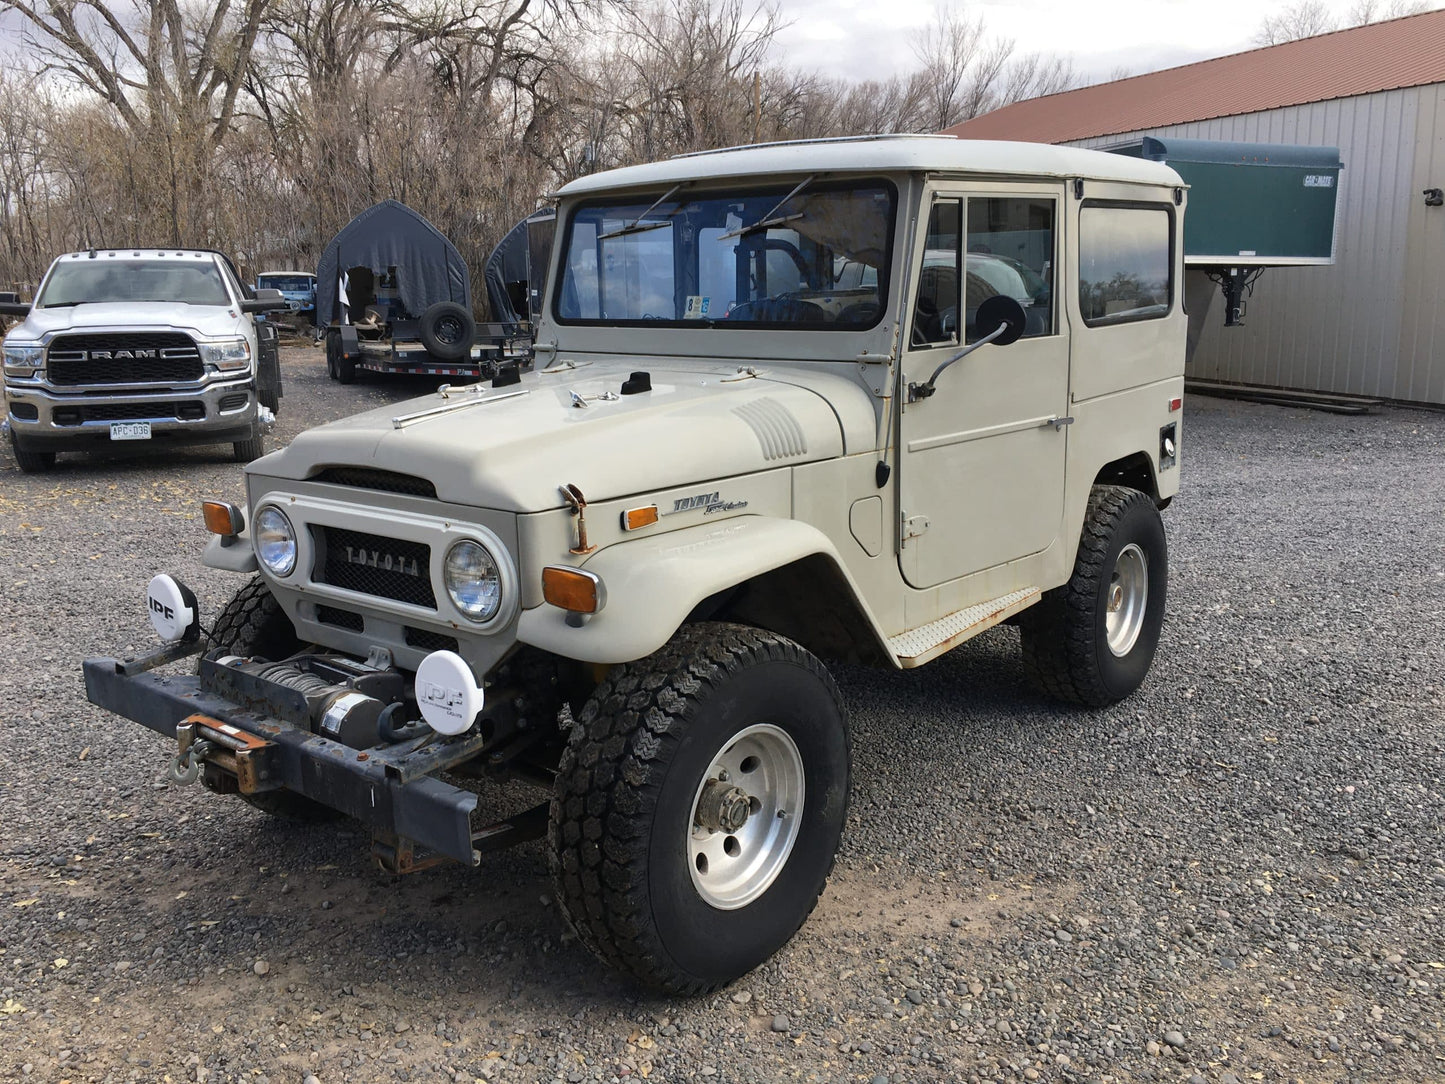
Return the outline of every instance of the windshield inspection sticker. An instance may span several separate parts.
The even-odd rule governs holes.
[[[710,306],[710,297],[701,295],[688,295],[684,319],[701,319],[707,317]]]

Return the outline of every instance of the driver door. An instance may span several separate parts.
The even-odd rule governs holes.
[[[916,286],[904,366],[905,384],[926,382],[938,366],[978,337],[973,326],[979,304],[996,293],[1014,297],[1025,310],[1024,336],[1010,346],[985,345],[942,371],[932,396],[903,406],[900,434],[901,571],[911,587],[927,588],[1043,551],[1057,539],[1063,504],[1069,373],[1069,331],[1058,297],[1064,186],[1020,183],[1006,187],[954,186],[934,190],[915,276]]]

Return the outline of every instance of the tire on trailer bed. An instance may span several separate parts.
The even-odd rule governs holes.
[[[549,849],[557,896],[582,943],[604,962],[649,987],[689,996],[715,989],[759,966],[788,941],[814,908],[833,866],[847,806],[850,755],[846,719],[838,689],[822,663],[794,642],[766,631],[730,624],[685,625],[662,650],[645,659],[614,668],[589,699],[563,753],[550,812]]]
[[[216,618],[209,637],[210,649],[221,648],[228,654],[250,657],[256,655],[278,661],[296,653],[302,646],[293,626],[261,577],[255,576],[236,593]],[[292,821],[318,823],[339,819],[343,814],[293,791],[278,789],[240,797],[250,805],[273,816]]]
[[[1040,689],[1056,699],[1088,707],[1105,707],[1126,698],[1142,684],[1156,651],[1164,616],[1167,587],[1167,549],[1163,523],[1152,497],[1140,491],[1118,485],[1098,485],[1091,492],[1073,574],[1067,584],[1046,593],[1040,602],[1018,616],[1025,670]]]
[[[453,302],[438,302],[428,307],[422,314],[418,322],[419,335],[428,352],[440,360],[459,361],[469,357],[476,330],[475,320],[471,312],[463,305]]]

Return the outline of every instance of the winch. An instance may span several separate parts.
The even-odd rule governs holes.
[[[363,664],[341,656],[304,656],[281,663],[235,656],[222,656],[213,660],[219,669],[214,672],[219,683],[227,671],[235,671],[260,681],[301,693],[307,718],[289,720],[305,725],[315,733],[357,749],[367,749],[383,741],[409,736],[404,730],[399,733],[407,683],[404,673],[390,667],[390,658],[369,659]]]

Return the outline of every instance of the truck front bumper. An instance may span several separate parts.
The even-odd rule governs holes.
[[[241,379],[150,390],[134,387],[102,393],[92,388],[82,392],[60,392],[37,382],[5,382],[6,422],[28,448],[58,451],[88,450],[111,442],[111,423],[141,421],[150,423],[151,441],[133,441],[138,447],[153,443],[227,443],[251,438],[259,414],[252,375],[244,374]]]
[[[544,805],[474,834],[470,821],[478,796],[423,773],[445,766],[438,750],[447,743],[408,744],[359,750],[323,737],[277,716],[291,713],[285,704],[273,704],[243,687],[232,687],[233,697],[213,693],[216,664],[202,659],[201,676],[156,674],[151,668],[183,653],[166,649],[148,658],[124,661],[106,657],[86,659],[83,668],[89,701],[167,736],[190,738],[198,729],[232,728],[240,739],[216,759],[239,777],[241,792],[288,789],[370,825],[375,837],[410,857],[410,842],[470,866],[477,864],[481,852],[540,836],[545,824]],[[243,747],[247,763],[241,773],[234,770],[235,747]]]

